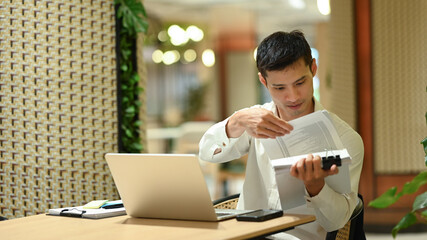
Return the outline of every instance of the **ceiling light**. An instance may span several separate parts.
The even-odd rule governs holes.
[[[306,4],[304,0],[288,0],[289,4],[293,7],[297,9],[304,9],[306,6]]]
[[[254,60],[256,61],[257,53],[257,49],[256,47],[253,53]]]
[[[330,6],[329,0],[317,0],[317,4],[319,12],[323,15],[329,15],[331,11]]]

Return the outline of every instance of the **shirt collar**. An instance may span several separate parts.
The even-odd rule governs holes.
[[[315,112],[320,110],[324,110],[324,108],[319,101],[317,101],[313,96],[314,106],[314,110]],[[272,102],[272,108],[271,110],[276,117],[278,117],[278,112],[277,107],[273,101]]]

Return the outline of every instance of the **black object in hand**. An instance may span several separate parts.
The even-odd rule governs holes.
[[[337,166],[341,166],[342,164],[341,159],[339,155],[335,155],[335,156],[322,157],[322,169],[327,170],[329,170],[334,163]]]

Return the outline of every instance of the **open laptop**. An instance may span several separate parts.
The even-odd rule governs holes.
[[[239,214],[249,212],[252,210],[244,210],[214,209],[210,197],[197,157],[191,154],[129,154],[107,153],[105,157],[122,200],[125,208],[128,215],[135,217],[190,220],[211,221],[218,221],[234,217]]]

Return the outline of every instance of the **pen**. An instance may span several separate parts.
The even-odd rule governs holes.
[[[120,208],[124,206],[121,202],[120,204],[115,204],[102,206],[101,208],[108,209]]]

